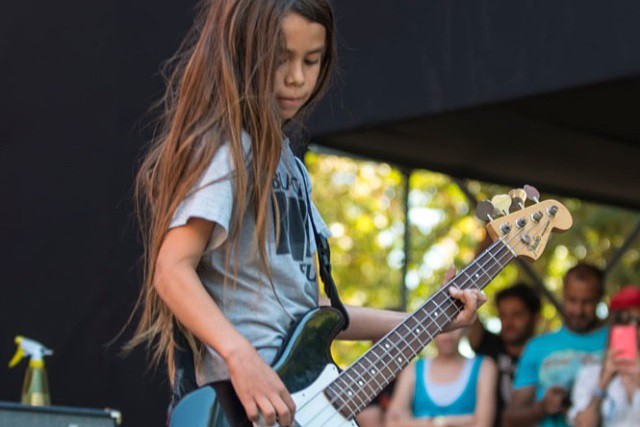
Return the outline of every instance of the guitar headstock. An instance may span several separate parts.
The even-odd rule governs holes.
[[[523,188],[510,191],[508,195],[499,195],[494,197],[491,202],[487,201],[479,202],[477,208],[476,213],[481,219],[490,221],[485,228],[493,241],[501,240],[518,256],[532,260],[538,259],[546,246],[550,235],[552,231],[563,232],[570,228],[572,224],[572,217],[567,208],[556,200],[539,201],[539,192],[534,188],[528,185]],[[526,206],[527,199],[533,201],[532,205]]]

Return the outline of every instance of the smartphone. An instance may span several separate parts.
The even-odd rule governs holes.
[[[611,328],[610,349],[619,351],[618,357],[625,359],[635,359],[638,355],[638,333],[636,327],[633,325],[616,325]]]

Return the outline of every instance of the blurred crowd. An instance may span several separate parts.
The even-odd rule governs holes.
[[[608,318],[602,321],[595,312],[605,293],[603,272],[591,264],[578,264],[567,272],[563,282],[562,305],[564,324],[556,331],[535,336],[540,317],[541,303],[536,292],[527,285],[519,283],[498,292],[494,302],[501,324],[499,334],[491,333],[479,320],[468,330],[458,330],[441,334],[434,339],[436,355],[419,359],[400,374],[395,383],[386,388],[377,399],[357,417],[360,427],[464,427],[524,427],[528,426],[625,427],[640,426],[640,361],[638,349],[638,338],[640,319],[640,287],[631,285],[623,286],[611,298]],[[459,343],[465,333],[475,354],[473,358],[464,357],[459,351]]]

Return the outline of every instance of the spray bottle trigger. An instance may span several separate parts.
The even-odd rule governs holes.
[[[16,351],[9,363],[9,367],[12,368],[16,366],[25,356],[25,354],[24,349],[20,346],[18,346]]]

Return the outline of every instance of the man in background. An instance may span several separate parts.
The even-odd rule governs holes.
[[[499,334],[495,334],[485,329],[478,319],[472,326],[468,338],[471,346],[476,353],[492,357],[496,362],[498,369],[498,381],[496,401],[497,411],[494,426],[498,427],[502,426],[502,417],[503,411],[511,396],[516,367],[519,359],[527,341],[534,335],[540,315],[541,302],[539,296],[529,286],[519,283],[496,293],[495,302],[499,318],[501,322],[501,330]]]

